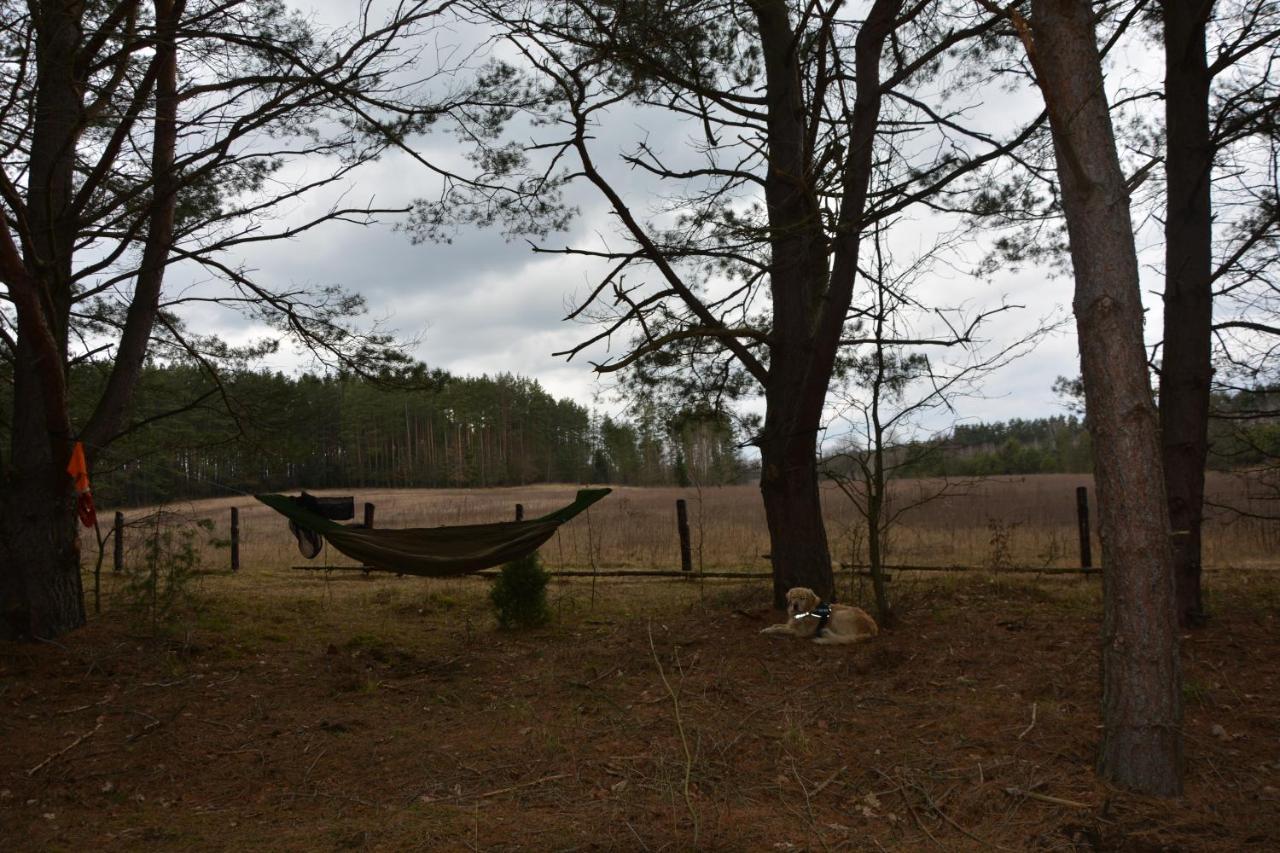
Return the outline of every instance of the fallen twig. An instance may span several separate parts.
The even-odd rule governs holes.
[[[1033,703],[1030,723],[1018,736],[1019,740],[1023,739],[1034,727],[1036,723],[1037,711],[1037,703]]]
[[[566,682],[571,686],[584,689],[618,672],[621,668],[616,666],[607,670],[602,674],[598,675],[587,681],[570,681]]]
[[[176,686],[192,680],[196,677],[194,674],[183,678],[165,682],[145,682],[141,684],[142,687],[161,688],[166,688]]]
[[[304,774],[303,783],[304,786],[308,784],[310,776],[315,767],[321,758],[323,757],[327,750],[322,748],[317,754],[309,766]]]
[[[888,776],[882,772],[878,771],[889,781],[898,781],[903,797],[907,799],[904,785],[909,785],[918,791],[931,810],[957,831],[980,844],[985,849],[1007,850],[1008,848],[990,842],[978,836],[951,818],[929,794],[925,788],[916,782]]]
[[[791,766],[793,775],[796,780],[804,799],[806,815],[813,835],[822,846],[823,850],[829,853],[831,849],[823,837],[812,808],[812,798],[803,781],[793,760]]]
[[[514,785],[476,795],[473,799],[484,799],[521,789],[535,786],[567,777],[571,774],[565,773],[557,773],[527,782]]]
[[[1010,796],[1026,798],[1071,808],[1086,809],[1091,809],[1095,806],[1086,803],[1040,794],[1015,787],[1006,787],[1005,792]]]
[[[218,727],[228,731],[233,731],[233,727],[226,723],[210,719],[202,718],[198,718],[199,722]]]
[[[839,768],[831,774],[823,781],[816,786],[809,794],[811,797],[815,797],[828,786],[843,772],[847,769],[847,764]]]
[[[745,724],[750,719],[763,709],[764,705],[758,705],[750,711],[738,721],[736,726],[738,730],[732,739],[726,744],[718,748],[722,755],[727,752],[746,734],[750,731]]]
[[[33,776],[55,759],[68,752],[93,735],[102,727],[105,718],[99,717],[94,729],[79,736],[67,746],[60,750],[51,754],[38,764],[27,771],[28,778]]]
[[[424,794],[415,797],[418,801],[431,804],[446,804],[454,801],[486,799],[526,788],[569,777],[570,773],[556,773],[537,779],[474,795],[460,793],[442,797],[430,797]]]
[[[98,702],[67,709],[57,711],[56,715],[68,715],[101,706],[109,702],[113,699],[113,695],[109,695]],[[0,691],[1,696],[4,691]]]
[[[649,853],[649,848],[629,821],[624,820],[624,823],[640,845],[643,850]]]
[[[683,797],[693,823],[693,846],[697,847],[700,826],[699,815],[694,805],[690,790],[693,760],[685,730],[683,725],[678,694],[672,686],[662,665],[654,644],[651,622],[647,627],[648,641],[652,656],[663,684],[672,701],[676,726],[685,756],[685,770],[683,782]]]
[[[921,820],[915,809],[904,783],[899,780],[898,792],[901,796],[903,802],[917,827],[936,845],[942,849],[946,849],[944,845],[940,842],[924,824]]]
[[[1005,848],[987,841],[961,825],[952,818],[937,804],[930,799],[927,794],[924,794],[926,801],[930,806],[934,812],[960,833],[986,847],[1001,850],[1007,850]]]
[[[136,741],[150,733],[156,729],[162,724],[162,720],[155,720],[146,724],[142,730],[131,734],[126,737],[126,742],[131,743]]]
[[[355,803],[364,806],[372,808],[377,808],[376,804],[362,798],[351,795],[341,794],[332,794],[318,791],[308,792],[298,792],[286,790],[281,792],[281,796],[293,798],[307,798],[314,799],[321,798],[333,800],[343,800]]]

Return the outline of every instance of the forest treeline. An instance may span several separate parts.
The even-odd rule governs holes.
[[[1093,465],[1090,437],[1083,419],[1073,414],[1048,417],[956,425],[952,430],[932,440],[907,444],[892,453],[902,464],[895,468],[895,476],[981,476],[1048,473],[1090,473]],[[1213,396],[1213,416],[1209,425],[1210,449],[1206,467],[1210,470],[1230,470],[1274,464],[1280,459],[1280,421],[1273,414],[1280,409],[1280,389],[1259,388],[1230,394],[1220,393]]]
[[[586,482],[649,485],[737,482],[744,474],[732,427],[725,417],[694,411],[660,414],[648,408],[631,420],[596,415],[572,400],[554,398],[537,381],[513,375],[459,377],[418,365],[371,379],[348,374],[290,376],[277,372],[245,370],[223,372],[215,383],[198,365],[148,365],[139,385],[132,424],[98,458],[94,473],[94,490],[101,505],[138,505],[174,499],[222,496],[238,491],[379,487],[482,487],[551,482]],[[71,371],[72,400],[96,399],[104,375],[91,365]],[[11,418],[0,396],[0,436],[8,432]]]
[[[197,365],[148,365],[138,391],[136,415],[130,426],[99,458],[94,475],[95,492],[103,505],[132,505],[269,490],[392,487],[483,487],[555,482],[585,482],[651,486],[721,485],[747,481],[750,462],[739,450],[741,439],[728,417],[698,410],[660,413],[655,407],[636,404],[631,418],[602,416],[569,399],[556,399],[535,380],[512,375],[461,377],[417,365],[375,378],[345,374],[289,376],[278,372],[247,370],[225,372],[215,384]],[[1090,439],[1082,417],[1060,416],[957,425],[940,437],[890,448],[894,477],[1025,475],[1041,473],[1087,473],[1093,469]],[[1216,396],[1209,468],[1224,471],[1280,459],[1280,424],[1254,413],[1272,411],[1280,401],[1280,391]],[[72,369],[73,400],[92,399],[103,377],[94,367]],[[0,438],[8,432],[11,417],[0,397]]]
[[[1048,473],[1084,473],[1093,470],[1090,439],[1082,419],[1071,415],[1029,419],[1018,419],[989,423],[958,424],[948,434],[927,442],[916,443],[901,451],[909,458],[898,471],[899,476],[976,476]]]

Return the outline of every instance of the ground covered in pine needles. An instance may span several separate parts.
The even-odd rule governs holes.
[[[1280,850],[1280,583],[1272,573],[1214,575],[1213,624],[1185,640],[1187,795],[1165,802],[1111,791],[1091,773],[1097,739],[1099,602],[1096,579],[897,578],[903,624],[866,646],[826,647],[758,635],[772,619],[765,586],[659,582],[554,584],[555,624],[532,632],[498,632],[487,601],[487,582],[250,573],[204,577],[165,627],[111,604],[89,627],[51,644],[0,645],[0,849],[9,850],[663,850]]]

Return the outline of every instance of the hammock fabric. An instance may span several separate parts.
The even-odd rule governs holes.
[[[438,577],[470,573],[512,561],[532,553],[549,539],[559,527],[610,493],[610,489],[579,490],[575,502],[549,514],[532,520],[430,528],[372,529],[343,526],[305,509],[289,496],[274,494],[255,495],[257,499],[286,517],[300,528],[324,536],[337,550],[371,568],[411,575]]]

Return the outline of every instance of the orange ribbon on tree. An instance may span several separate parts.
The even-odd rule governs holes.
[[[74,478],[77,495],[77,513],[84,527],[94,527],[97,521],[96,512],[91,494],[89,476],[82,443],[77,441],[74,446],[67,469],[68,474]]]

